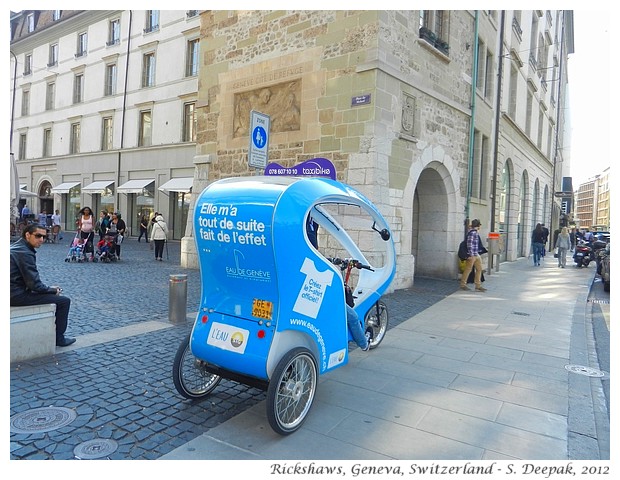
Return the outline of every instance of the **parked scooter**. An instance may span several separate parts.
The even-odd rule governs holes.
[[[593,250],[588,243],[580,239],[577,245],[576,244],[575,252],[573,256],[574,261],[579,269],[581,266],[587,267],[590,262],[595,260],[595,258]]]

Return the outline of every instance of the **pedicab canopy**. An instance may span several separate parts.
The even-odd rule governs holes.
[[[339,224],[317,205],[331,203],[358,205],[368,210],[376,224],[376,231],[389,229],[386,222],[369,200],[351,187],[331,179],[267,176],[222,179],[211,184],[197,198],[194,213],[194,229],[202,282],[201,302],[190,345],[194,355],[222,368],[260,379],[268,379],[275,365],[286,352],[296,346],[305,346],[314,353],[320,373],[346,363],[348,348],[343,282],[339,270],[311,245],[306,234],[306,219],[310,213],[358,260],[368,263],[355,243]],[[360,284],[364,284],[363,274],[372,275],[383,290],[389,285],[395,273],[393,244],[390,240],[387,250],[389,261],[373,272],[360,271]],[[368,291],[358,299],[361,316],[379,297],[380,293]]]

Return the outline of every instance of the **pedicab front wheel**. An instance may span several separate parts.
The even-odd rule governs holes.
[[[270,425],[274,431],[282,435],[287,435],[297,430],[303,423],[311,407],[317,387],[318,370],[316,361],[312,353],[307,348],[297,347],[288,352],[279,362],[268,385],[267,394],[267,415]]]
[[[190,348],[190,335],[187,335],[179,346],[174,359],[173,368],[173,380],[175,387],[179,394],[188,399],[202,399],[211,393],[221,381],[221,376],[210,373],[206,369],[206,363],[193,355]]]
[[[365,315],[364,324],[364,332],[370,332],[370,349],[374,349],[380,344],[384,337],[387,330],[389,320],[387,307],[384,302],[379,300],[379,301],[375,303]]]

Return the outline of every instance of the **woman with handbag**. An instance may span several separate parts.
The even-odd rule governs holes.
[[[157,261],[161,261],[163,260],[162,256],[165,243],[167,239],[168,228],[161,214],[158,214],[154,219],[152,227],[150,240],[154,243],[155,259]]]
[[[118,259],[120,261],[121,244],[124,239],[125,234],[126,230],[126,225],[124,221],[121,217],[121,212],[113,212],[112,219],[110,224],[109,231],[113,233],[115,237],[115,252]]]

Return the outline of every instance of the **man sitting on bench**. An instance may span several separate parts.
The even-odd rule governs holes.
[[[61,295],[62,289],[57,286],[47,286],[41,281],[36,264],[36,249],[42,245],[46,238],[46,227],[35,224],[28,224],[23,231],[21,238],[10,246],[10,306],[27,306],[47,304],[56,304],[56,346],[64,347],[73,344],[77,339],[64,336],[67,327],[70,304],[70,298]]]

